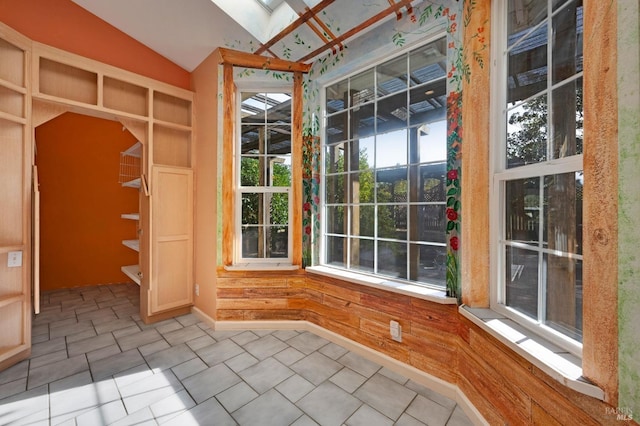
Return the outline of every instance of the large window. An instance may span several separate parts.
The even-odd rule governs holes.
[[[237,201],[239,215],[237,234],[241,236],[236,252],[237,262],[291,262],[289,225],[291,214],[291,157],[292,147],[291,130],[292,120],[291,97],[288,93],[278,92],[241,92],[239,155]]]
[[[445,37],[327,86],[325,90],[324,149],[324,216],[323,263],[330,266],[424,284],[445,286],[446,254],[445,230],[447,214],[445,194],[446,173],[446,42]]]
[[[582,336],[582,196],[583,192],[582,151],[583,108],[582,97],[582,1],[536,0],[508,0],[498,7],[504,14],[505,29],[499,37],[501,45],[501,108],[495,148],[495,212],[500,214],[498,222],[499,235],[496,246],[498,285],[493,306],[526,325],[535,327],[546,335],[579,353]]]

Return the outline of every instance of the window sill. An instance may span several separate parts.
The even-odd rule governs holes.
[[[242,264],[226,265],[223,268],[227,271],[291,271],[300,269],[300,265],[293,265],[289,263],[240,263]]]
[[[315,266],[306,268],[307,273],[316,274],[338,279],[353,283],[388,291],[413,297],[441,304],[457,304],[457,298],[447,297],[444,290],[439,290],[408,283],[398,282],[357,273],[324,266]]]
[[[497,339],[509,348],[560,383],[575,391],[604,401],[604,391],[582,376],[582,360],[500,314],[490,309],[472,308],[462,304],[459,308],[460,314]]]

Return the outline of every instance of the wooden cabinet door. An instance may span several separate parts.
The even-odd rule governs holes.
[[[32,190],[31,173],[32,162],[30,89],[28,67],[30,56],[30,42],[26,38],[0,23],[0,289],[0,371],[5,368],[29,356],[31,347],[31,214],[31,194]]]
[[[149,282],[149,314],[153,315],[165,311],[193,304],[193,173],[191,169],[161,166],[152,166],[150,223],[151,231],[151,274]]]

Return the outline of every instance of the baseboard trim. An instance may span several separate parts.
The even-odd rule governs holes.
[[[253,329],[294,330],[309,331],[332,342],[340,345],[355,353],[381,365],[453,400],[461,407],[469,419],[476,425],[490,425],[457,385],[452,384],[368,347],[315,324],[304,320],[245,321],[216,321],[197,307],[193,307],[191,312],[203,322],[215,330],[246,330]]]

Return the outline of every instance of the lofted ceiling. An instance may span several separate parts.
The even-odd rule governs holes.
[[[328,52],[335,52],[344,47],[347,41],[363,34],[388,19],[401,19],[413,13],[412,5],[421,2],[409,0],[388,0],[366,1],[342,0],[218,0],[71,0],[77,4],[188,71],[192,71],[218,46],[299,62],[309,63]]]

